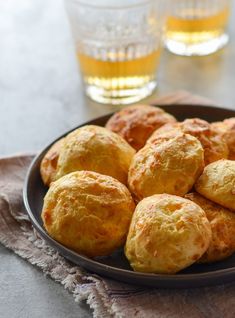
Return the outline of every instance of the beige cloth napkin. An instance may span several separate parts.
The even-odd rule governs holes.
[[[173,290],[153,289],[129,285],[108,279],[89,273],[83,269],[70,263],[61,256],[40,237],[33,228],[24,209],[22,201],[22,187],[26,172],[33,157],[25,155],[17,156],[0,159],[0,242],[20,256],[39,268],[46,274],[56,281],[60,283],[70,292],[74,295],[76,301],[85,300],[93,310],[94,317],[100,317],[104,318],[115,317],[133,317],[146,318],[157,317],[161,318],[186,317],[192,318],[197,317],[209,317],[218,318],[235,317],[235,308],[234,304],[235,294],[235,283],[226,284],[221,286],[195,289]],[[208,104],[209,101],[203,98],[193,96],[185,92],[179,92],[158,99],[156,102],[162,103],[204,103]]]

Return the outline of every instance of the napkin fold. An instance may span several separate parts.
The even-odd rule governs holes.
[[[25,176],[30,163],[33,158],[31,154],[0,158],[0,242],[20,256],[39,268],[47,275],[64,286],[75,297],[75,301],[86,301],[93,311],[94,317],[108,318],[113,317],[123,318],[127,317],[148,318],[157,317],[161,318],[196,317],[209,317],[218,318],[235,317],[235,308],[234,304],[235,294],[235,283],[205,288],[175,290],[171,289],[154,289],[131,285],[115,281],[92,274],[68,261],[42,239],[32,226],[24,208],[22,198],[22,190]],[[159,98],[153,101],[160,104],[182,103],[201,104],[212,104],[206,99],[182,91]]]

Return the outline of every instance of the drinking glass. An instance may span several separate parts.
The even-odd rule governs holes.
[[[171,0],[171,12],[167,22],[167,30],[165,44],[168,50],[176,54],[189,56],[196,55],[207,55],[215,52],[226,45],[229,39],[226,28],[228,23],[231,3],[231,0]]]
[[[97,102],[115,104],[126,104],[135,102],[151,94],[157,85],[156,74],[160,58],[163,36],[163,30],[166,14],[166,0],[105,0],[86,1],[78,0],[66,0],[65,2],[75,41],[77,55],[84,83],[86,93],[89,97]]]

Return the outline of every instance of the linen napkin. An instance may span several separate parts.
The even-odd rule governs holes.
[[[215,318],[228,317],[235,317],[235,308],[234,304],[235,294],[235,283],[211,287],[192,289],[175,290],[171,289],[154,289],[131,285],[123,283],[92,274],[68,261],[60,255],[42,239],[32,226],[25,211],[22,200],[22,188],[27,169],[33,157],[32,155],[20,155],[0,159],[0,242],[20,256],[41,269],[43,273],[60,283],[75,297],[75,301],[86,301],[93,311],[93,316],[105,318],[115,317],[122,318],[127,317],[148,318],[157,317],[161,318],[196,317],[211,317]],[[191,104],[211,104],[209,100],[183,92],[178,92],[153,101],[162,104],[184,103]]]

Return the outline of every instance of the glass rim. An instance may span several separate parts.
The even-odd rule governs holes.
[[[138,3],[134,4],[124,5],[126,4],[114,6],[107,4],[108,5],[103,4],[101,5],[93,4],[85,2],[85,0],[66,0],[67,2],[71,2],[82,5],[82,6],[93,9],[113,10],[119,10],[136,8],[144,6],[150,4],[151,2],[154,3],[155,1],[155,4],[157,0],[139,0]]]

